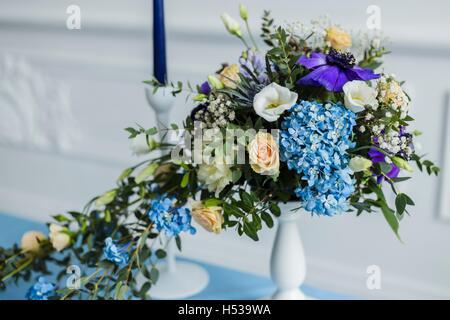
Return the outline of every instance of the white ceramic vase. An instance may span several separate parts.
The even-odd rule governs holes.
[[[282,212],[278,220],[278,224],[275,238],[272,250],[270,266],[271,276],[277,287],[277,288],[271,299],[280,300],[303,300],[306,298],[300,288],[305,278],[306,272],[306,265],[304,251],[298,227],[298,222],[300,215],[305,213],[301,209],[292,213],[291,209],[295,207],[293,202],[280,206]],[[298,202],[294,204],[298,207]]]

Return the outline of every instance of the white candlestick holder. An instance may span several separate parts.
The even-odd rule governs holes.
[[[176,248],[174,238],[167,243],[167,255],[165,263],[160,267],[160,275],[156,285],[151,290],[151,297],[158,299],[181,299],[189,297],[199,293],[206,288],[209,281],[209,276],[206,270],[202,267],[194,263],[183,261],[177,261],[175,253]],[[169,127],[170,112],[175,102],[175,98],[171,93],[170,88],[159,88],[155,94],[152,89],[146,87],[146,95],[148,103],[155,113],[157,121],[157,126],[160,131],[160,137],[162,140],[164,135],[162,131]]]

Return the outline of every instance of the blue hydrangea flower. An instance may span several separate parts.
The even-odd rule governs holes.
[[[189,231],[192,235],[196,232],[195,228],[191,224],[191,214],[189,209],[184,207],[175,207],[175,199],[164,195],[151,201],[148,213],[150,220],[154,222],[155,226],[158,231],[164,231],[169,236],[175,236],[182,232]]]
[[[128,245],[120,245],[110,237],[109,237],[105,239],[103,252],[105,259],[106,259],[114,263],[119,266],[123,266],[127,264],[129,259],[128,249]]]
[[[39,277],[37,282],[31,287],[29,289],[25,297],[29,300],[48,300],[48,297],[53,296],[55,295],[55,291],[56,287],[54,284],[47,282],[46,281],[44,277]]]
[[[302,101],[290,108],[289,115],[282,121],[280,133],[280,152],[281,160],[287,163],[288,168],[297,172],[305,182],[305,187],[300,186],[294,191],[301,200],[304,208],[314,214],[331,216],[338,212],[348,211],[348,198],[354,191],[354,181],[351,176],[352,172],[348,167],[349,159],[347,149],[355,147],[354,143],[350,141],[356,115],[339,103],[329,103],[323,104],[316,102]]]

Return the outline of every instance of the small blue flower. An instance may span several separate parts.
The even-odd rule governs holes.
[[[119,266],[123,266],[127,264],[129,259],[128,249],[128,245],[120,245],[110,237],[109,237],[105,239],[105,245],[103,250],[104,258],[114,263]]]
[[[46,282],[44,277],[39,277],[37,282],[31,287],[29,289],[25,297],[29,300],[48,300],[48,297],[53,296],[55,295],[55,291],[56,287],[53,283]]]
[[[352,172],[348,167],[349,160],[347,150],[354,147],[354,143],[350,141],[355,120],[355,114],[347,109],[341,103],[329,103],[323,104],[316,102],[303,101],[289,109],[289,114],[281,124],[280,141],[281,160],[285,162],[290,170],[295,171],[301,175],[301,180],[305,181],[305,187],[299,186],[295,191],[296,195],[302,200],[303,207],[314,214],[331,216],[338,212],[348,211],[348,198],[354,191],[354,181],[351,176]]]
[[[148,212],[148,215],[151,221],[155,223],[155,226],[158,231],[164,231],[169,236],[175,236],[183,232],[189,232],[193,235],[196,231],[195,229],[191,224],[191,214],[189,209],[184,207],[175,207],[175,199],[163,195],[150,201],[150,208]]]

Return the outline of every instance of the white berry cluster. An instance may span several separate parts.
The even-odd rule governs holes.
[[[197,111],[194,116],[194,120],[204,122],[207,128],[222,128],[226,127],[229,122],[235,120],[235,111],[234,111],[230,100],[226,96],[222,95],[218,95],[217,97],[212,96],[207,104],[204,108]]]
[[[406,117],[408,113],[410,100],[401,87],[400,83],[396,80],[394,75],[383,75],[378,82],[378,91],[379,93],[377,98],[379,102],[383,103],[387,107],[391,109],[395,112],[400,112],[400,118],[402,119]]]

